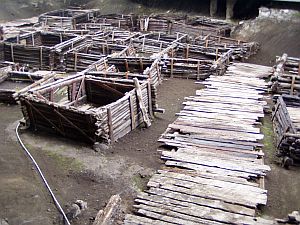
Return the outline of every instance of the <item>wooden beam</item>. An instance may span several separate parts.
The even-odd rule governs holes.
[[[143,102],[142,95],[142,93],[139,82],[137,78],[132,79],[134,80],[136,91],[137,96],[139,104],[139,106],[141,110],[143,117],[144,123],[145,121],[146,127],[147,127],[151,126],[151,122],[148,116],[146,108]]]
[[[104,210],[100,210],[97,215],[93,224],[94,225],[111,225],[116,224],[117,221],[116,221],[119,217],[121,201],[121,199],[119,195],[113,195],[110,199],[106,206]]]
[[[87,135],[83,130],[78,127],[72,122],[58,111],[55,108],[53,111],[62,118],[73,127],[78,131],[89,140],[93,143],[95,142],[95,140]]]

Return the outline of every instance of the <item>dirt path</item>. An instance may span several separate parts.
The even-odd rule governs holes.
[[[295,210],[299,210],[300,206],[300,167],[292,167],[288,170],[281,167],[278,157],[276,157],[275,153],[274,136],[273,129],[271,121],[270,116],[266,116],[263,121],[263,125],[262,130],[265,135],[264,141],[265,163],[271,166],[271,172],[269,172],[265,180],[266,188],[268,191],[268,202],[266,207],[261,211],[265,215],[280,218],[286,217],[290,213]]]
[[[51,202],[50,198],[42,183],[36,173],[33,169],[32,165],[26,157],[23,151],[17,142],[15,136],[12,136],[16,123],[13,123],[22,116],[18,106],[11,106],[9,107],[1,105],[0,108],[1,113],[0,122],[2,129],[0,135],[0,210],[0,218],[8,218],[9,223],[10,225],[31,224],[52,224],[53,217],[57,215],[56,210]]]
[[[99,209],[104,207],[111,195],[119,193],[123,200],[123,209],[125,213],[132,209],[134,195],[143,189],[150,175],[161,166],[159,153],[157,151],[159,144],[157,140],[162,132],[167,128],[168,124],[175,120],[175,113],[180,111],[184,96],[194,95],[198,86],[191,80],[183,80],[173,79],[165,80],[158,90],[159,100],[159,106],[166,109],[165,114],[158,114],[149,129],[137,129],[119,140],[107,152],[95,152],[86,145],[55,136],[50,137],[45,134],[36,134],[25,131],[21,133],[21,137],[36,159],[63,207],[67,209],[74,200],[81,199],[88,202],[88,210],[72,224],[90,224]],[[27,159],[23,154],[15,140],[13,128],[17,119],[21,117],[18,107],[11,107],[1,106],[1,118],[0,123],[2,127],[7,127],[6,131],[0,137],[2,145],[1,150],[1,160],[0,169],[3,180],[0,184],[1,190],[0,201],[7,208],[0,216],[8,218],[9,224],[21,224],[20,220],[32,220],[34,221],[25,224],[40,224],[38,218],[43,216],[46,224],[58,223],[57,212],[39,179]],[[27,208],[34,200],[36,207]],[[22,196],[20,201],[16,202],[17,196]],[[12,185],[20,188],[16,190],[11,188]],[[37,194],[39,201],[34,199]],[[19,219],[14,221],[15,216]]]

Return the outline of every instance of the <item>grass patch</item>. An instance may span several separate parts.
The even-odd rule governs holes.
[[[264,145],[263,151],[264,151],[266,155],[266,159],[268,159],[268,158],[272,160],[276,158],[276,148],[274,140],[275,140],[275,137],[273,129],[273,125],[271,119],[272,118],[268,115],[266,115],[263,119],[262,123],[261,130],[264,135],[263,143]]]
[[[294,16],[299,17],[300,19],[300,12],[296,12],[295,14],[294,12]]]
[[[137,191],[142,192],[146,187],[147,179],[143,178],[138,174],[135,174],[132,178],[132,182],[136,190],[139,190]]]
[[[75,159],[63,156],[60,154],[55,152],[49,151],[45,151],[47,156],[53,159],[61,169],[65,170],[80,171],[84,169],[84,168],[83,164],[79,161]]]

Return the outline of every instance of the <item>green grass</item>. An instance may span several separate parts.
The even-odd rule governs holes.
[[[137,174],[133,176],[132,179],[133,184],[136,190],[139,190],[137,191],[141,192],[146,188],[146,184],[145,179],[141,178],[142,177],[138,174]]]
[[[299,17],[300,17],[300,12],[296,12],[294,15],[294,16]]]
[[[80,171],[84,168],[83,164],[79,161],[75,159],[68,157],[63,156],[60,154],[56,152],[50,151],[45,151],[47,156],[52,158],[57,164],[61,169],[67,170]]]
[[[270,162],[275,160],[277,157],[276,158],[276,153],[275,138],[272,121],[271,120],[270,116],[265,116],[262,122],[261,130],[264,135],[264,137],[263,142],[264,146],[263,150],[266,156],[270,161]]]

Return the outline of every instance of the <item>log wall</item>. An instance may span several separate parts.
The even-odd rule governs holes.
[[[67,137],[92,143],[99,141],[109,143],[123,136],[144,122],[140,103],[137,96],[137,91],[133,81],[113,79],[113,80],[88,76],[77,75],[72,78],[68,78],[31,90],[31,94],[24,94],[20,96],[20,100],[24,117],[28,125],[32,129],[45,129]],[[142,104],[145,108],[147,114],[151,115],[152,106],[151,99],[151,93],[148,82],[140,82]],[[65,98],[55,101],[54,90],[66,88],[68,89],[67,99]]]

